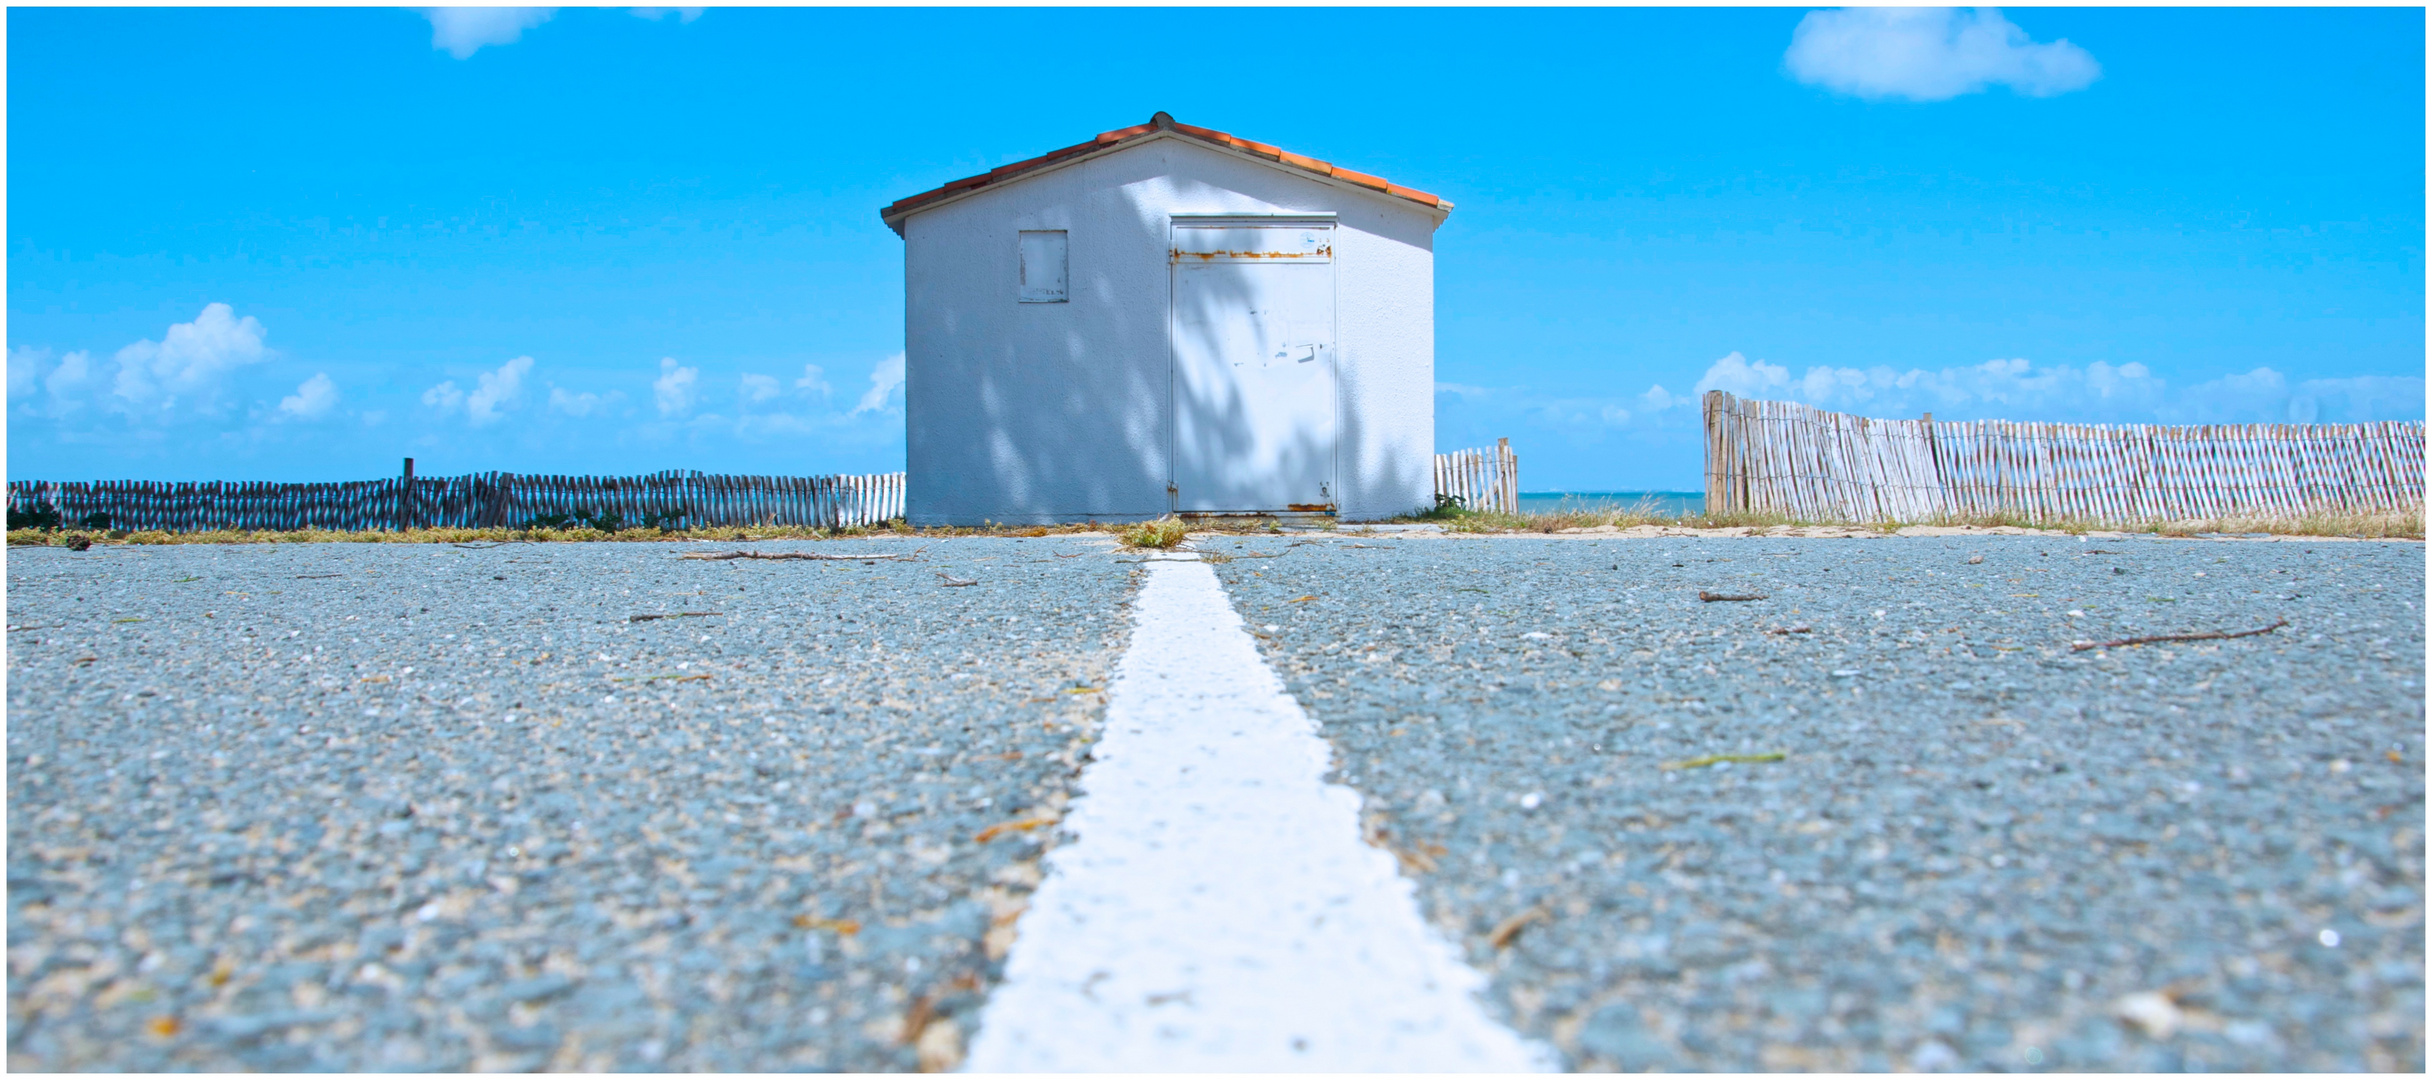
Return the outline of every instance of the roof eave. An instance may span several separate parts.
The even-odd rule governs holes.
[[[1020,175],[1004,177],[1003,183],[1025,180],[1121,150],[1163,139],[1177,139],[1246,161],[1266,165],[1349,192],[1382,198],[1393,205],[1424,210],[1432,216],[1431,229],[1447,221],[1453,202],[1359,173],[1381,187],[1354,182],[1333,174],[1351,171],[1328,165],[1328,172],[1298,164],[1294,159],[1323,163],[1259,144],[1259,149],[1275,150],[1274,156],[1207,138],[1178,124],[1171,128],[1158,129],[1147,126],[1104,133],[1090,144],[1079,144],[982,173],[903,200],[882,209],[882,219],[900,238],[904,233],[904,221],[914,214],[941,207],[1000,186],[988,178],[1012,169]],[[1043,158],[1056,159],[1037,165],[1028,165]],[[1425,195],[1432,203],[1413,196]]]
[[[912,215],[963,200],[979,193],[999,187],[999,183],[983,182],[989,176],[1039,158],[1032,158],[960,181],[897,202],[882,209],[882,220],[901,237],[903,233],[903,222]],[[1151,135],[1102,141],[1097,145],[1081,144],[1038,157],[1057,159],[1021,170],[1019,179],[1026,179],[1059,170],[1121,149],[1140,145],[1157,137],[1172,137],[1172,132],[1156,132]],[[1056,155],[1071,151],[1061,158]],[[1016,178],[1006,177],[1007,183]]]

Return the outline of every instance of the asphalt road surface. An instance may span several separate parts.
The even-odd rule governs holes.
[[[1854,539],[1200,539],[1274,667],[1338,756],[1335,778],[1363,794],[1366,838],[1396,854],[1426,916],[1492,977],[1488,1009],[1583,1069],[2419,1069],[2423,1068],[2424,549],[2420,544],[1998,537]],[[952,1064],[978,1018],[1098,725],[1139,569],[1100,538],[754,544],[755,550],[920,554],[916,561],[681,561],[707,544],[379,545],[14,549],[8,557],[10,1062],[15,1069],[904,1069]],[[2288,624],[2255,637],[2072,651],[2072,641],[2261,626]]]
[[[13,1069],[911,1069],[924,1053],[949,1061],[1032,882],[1044,829],[987,828],[1037,819],[1060,804],[1102,708],[1104,673],[1122,638],[1130,572],[1104,540],[933,540],[918,561],[679,561],[699,544],[182,546],[9,552],[9,1050]],[[756,549],[909,553],[914,542],[851,542]]]
[[[1522,1031],[1552,1041],[1577,1069],[2423,1069],[2424,549],[2420,544],[1957,536],[1866,540],[1374,540],[1209,542],[1232,597],[1339,755],[1337,777],[1364,793],[1372,837],[1399,853],[1430,917],[1494,975],[1494,1004]],[[2284,629],[2243,639],[2071,651],[2072,641],[2267,626],[2285,617]]]

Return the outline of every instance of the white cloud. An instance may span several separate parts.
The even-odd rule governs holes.
[[[556,8],[518,7],[441,7],[423,9],[422,13],[433,27],[432,48],[445,50],[458,59],[466,59],[484,46],[509,44],[518,41],[523,31],[546,22],[556,13]]]
[[[2191,386],[2184,393],[2173,395],[2162,412],[2176,423],[2348,423],[2385,420],[2421,419],[2425,413],[2426,380],[2418,377],[2371,376],[2304,380],[2293,385],[2280,373],[2266,366],[2241,374],[2234,374]]]
[[[8,359],[9,407],[22,415],[62,418],[79,410],[88,402],[99,382],[89,353],[81,351],[72,352],[54,361],[51,349],[18,345],[10,349]]]
[[[1474,440],[1509,434],[1559,442],[1580,451],[1618,439],[1635,446],[1684,446],[1701,427],[1703,393],[1719,389],[1746,398],[1797,402],[1825,409],[1885,419],[1914,418],[1931,411],[1938,420],[1992,419],[2111,424],[2346,423],[2424,418],[2426,380],[2407,376],[2372,376],[2292,381],[2270,367],[2183,385],[2172,384],[2137,362],[2040,365],[2014,358],[1937,369],[1816,365],[1800,370],[1733,352],[1710,364],[1688,393],[1675,393],[1656,383],[1637,395],[1561,397],[1521,387],[1479,387],[1439,384],[1438,431],[1452,445],[1480,445]]]
[[[451,412],[463,403],[464,395],[453,380],[445,380],[425,391],[421,397],[422,402],[443,412]]]
[[[89,352],[81,350],[64,355],[59,366],[44,379],[45,390],[55,399],[71,398],[94,382],[96,374]]]
[[[691,367],[680,367],[673,358],[663,358],[661,362],[661,376],[652,383],[658,412],[664,417],[678,416],[690,411],[696,401],[699,369]]]
[[[782,392],[779,380],[771,376],[747,373],[740,377],[740,395],[745,402],[752,403],[762,402],[778,397]]]
[[[1824,408],[1884,417],[1912,416],[1927,411],[1956,416],[2075,420],[2149,418],[2162,401],[2163,382],[2140,363],[2113,365],[2098,360],[2082,369],[2068,365],[2037,367],[2023,359],[2004,359],[1940,370],[1814,366],[1794,377],[1786,366],[1747,359],[1736,351],[1713,363],[1688,397],[1677,400],[1686,407],[1711,389],[1746,397],[1795,401]]]
[[[605,396],[591,392],[571,393],[562,388],[552,386],[547,405],[551,411],[574,417],[587,417],[602,413],[624,397],[620,392],[612,392]]]
[[[2422,418],[2427,383],[2418,377],[2382,376],[2307,380],[2291,385],[2284,375],[2266,366],[2175,389],[2141,363],[2036,366],[2026,359],[2003,359],[1939,370],[1815,366],[1796,376],[1785,366],[1747,359],[1735,351],[1711,365],[1691,396],[1674,399],[1684,407],[1708,390],[1718,389],[1745,397],[1795,401],[1823,408],[1887,418],[1912,417],[1931,410],[1941,419],[1992,418],[2037,421],[2191,424],[2210,423],[2343,423]]]
[[[316,373],[298,385],[295,393],[282,398],[278,406],[279,413],[303,419],[313,419],[326,415],[338,400],[338,393],[334,383],[325,373]]]
[[[107,373],[90,352],[78,350],[55,359],[48,348],[15,347],[9,353],[10,405],[20,413],[62,419],[91,408],[118,413],[140,423],[169,422],[226,416],[233,411],[232,384],[241,369],[267,361],[276,354],[265,346],[266,331],[258,319],[236,317],[230,304],[215,302],[206,305],[193,321],[169,325],[159,341],[142,339],[115,351]]]
[[[10,348],[8,355],[8,396],[14,404],[30,404],[30,399],[39,388],[50,367],[50,350],[26,346]]]
[[[2003,84],[2027,96],[2049,96],[2084,88],[2100,77],[2101,67],[2087,51],[2064,40],[2039,44],[1994,9],[1908,8],[1853,8],[1810,12],[1799,22],[1783,61],[1797,80],[1863,98],[1939,101]]]
[[[885,409],[892,395],[902,387],[905,379],[905,355],[897,352],[875,365],[870,376],[872,386],[866,391],[852,411],[853,415]]]
[[[2287,404],[2288,421],[2299,423],[2421,419],[2425,417],[2427,384],[2424,378],[2409,376],[2363,376],[2350,378],[2305,380],[2297,385]]]
[[[1771,392],[1784,392],[1790,383],[1788,368],[1757,361],[1752,363],[1736,350],[1715,362],[1693,387],[1692,396],[1699,396],[1711,390],[1719,390],[1745,397],[1762,397]]]
[[[794,387],[807,393],[815,394],[824,398],[832,393],[832,388],[824,379],[823,368],[814,364],[806,364],[801,377],[793,382]]]
[[[660,20],[672,15],[682,23],[688,24],[701,16],[705,9],[701,7],[634,7],[629,12],[636,17],[651,20]]]
[[[237,368],[267,359],[262,325],[252,317],[237,319],[228,303],[209,303],[193,322],[173,324],[158,343],[145,339],[120,349],[115,357],[117,369],[112,389],[120,408],[171,410],[182,402],[201,412],[216,412],[224,378]]]
[[[519,401],[524,377],[533,369],[534,361],[529,355],[511,359],[493,371],[477,373],[475,388],[468,393],[451,380],[445,380],[421,394],[421,401],[444,414],[452,412],[462,405],[474,425],[486,425],[500,418]]]
[[[519,400],[523,377],[534,367],[534,360],[527,355],[509,360],[495,371],[479,373],[476,388],[467,395],[465,401],[468,414],[474,424],[481,425],[494,421]]]

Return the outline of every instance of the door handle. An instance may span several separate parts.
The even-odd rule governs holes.
[[[1279,359],[1289,359],[1299,363],[1306,363],[1315,360],[1322,345],[1312,344],[1289,345],[1281,348],[1276,355]],[[1303,351],[1302,355],[1296,356],[1290,355],[1297,350]]]

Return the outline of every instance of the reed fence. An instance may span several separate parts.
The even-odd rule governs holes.
[[[1999,421],[1884,420],[1826,411],[1795,403],[1741,399],[1717,390],[1704,395],[1707,512],[1772,512],[1803,520],[1873,522],[2012,515],[2029,521],[2166,522],[2250,515],[2297,517],[2312,513],[2421,510],[2425,494],[2426,428],[2423,422],[2311,425],[2117,426]]]
[[[903,515],[904,474],[793,477],[725,475],[672,471],[642,476],[606,477],[481,473],[452,477],[411,477],[333,483],[108,481],[100,482],[10,481],[7,501],[12,517],[48,507],[70,526],[105,513],[110,528],[163,531],[328,529],[349,531],[419,527],[521,528],[555,519],[582,518],[597,524],[612,518],[618,525],[667,524],[678,527],[784,525],[832,528],[877,525]]]
[[[1439,499],[1450,499],[1467,510],[1518,513],[1517,461],[1506,439],[1499,439],[1495,448],[1469,449],[1434,455],[1435,489]]]

